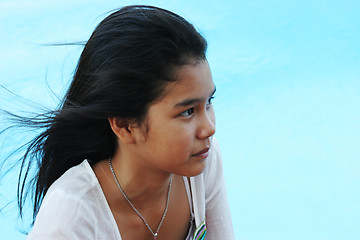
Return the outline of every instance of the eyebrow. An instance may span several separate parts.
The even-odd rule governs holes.
[[[204,100],[202,99],[204,98],[189,98],[191,99],[186,99],[176,104],[175,103],[175,107],[184,107],[192,105],[196,103],[198,103]],[[211,95],[209,96],[213,96],[214,95],[216,91],[216,87],[215,87]]]

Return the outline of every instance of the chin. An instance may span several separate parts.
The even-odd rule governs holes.
[[[194,177],[201,174],[204,171],[205,165],[204,163],[201,167],[199,166],[198,165],[195,169],[195,167],[191,169],[191,173],[190,171],[184,174],[183,176],[190,177]]]

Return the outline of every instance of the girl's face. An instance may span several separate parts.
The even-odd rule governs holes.
[[[176,77],[177,81],[168,83],[166,87],[164,96],[159,100],[149,107],[146,119],[148,131],[138,138],[137,152],[149,167],[167,172],[185,176],[194,176],[199,174],[203,171],[205,164],[211,145],[211,139],[215,131],[215,117],[213,107],[211,102],[215,89],[209,66],[207,61],[203,60],[196,63],[183,66],[178,69]]]

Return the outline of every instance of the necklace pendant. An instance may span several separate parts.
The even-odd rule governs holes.
[[[170,197],[171,192],[172,180],[172,174],[171,176],[169,185],[168,190],[166,202],[165,209],[159,224],[155,234],[154,233],[145,219],[135,207],[126,195],[122,188],[121,187],[117,179],[111,162],[111,158],[109,158],[109,166],[115,181],[121,193],[125,199],[137,214],[143,221],[148,229],[153,234],[154,240],[157,240],[158,234],[159,231],[165,217],[168,210]]]

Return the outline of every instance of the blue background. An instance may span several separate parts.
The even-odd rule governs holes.
[[[61,97],[67,87],[82,47],[50,47],[41,44],[80,41],[87,40],[96,25],[105,17],[107,12],[123,5],[136,3],[150,4],[169,9],[183,16],[193,23],[207,39],[209,44],[208,56],[217,90],[214,104],[217,116],[217,137],[222,148],[226,181],[236,238],[246,240],[268,239],[281,240],[312,239],[341,240],[360,239],[360,69],[360,2],[355,0],[280,1],[253,0],[193,1],[189,0],[159,1],[87,1],[83,0],[41,1],[0,0],[0,84],[17,94],[34,102],[32,111],[40,104],[49,107],[55,107],[59,100],[49,91],[49,87]],[[0,239],[22,239],[26,238],[17,230],[26,229],[17,219],[16,197],[17,167],[0,180]],[[32,131],[18,134],[9,134],[1,139],[0,149],[3,156],[33,135]],[[23,104],[1,88],[0,93],[0,108],[10,109],[17,112],[28,109],[24,99]],[[0,127],[6,126],[2,121]]]

